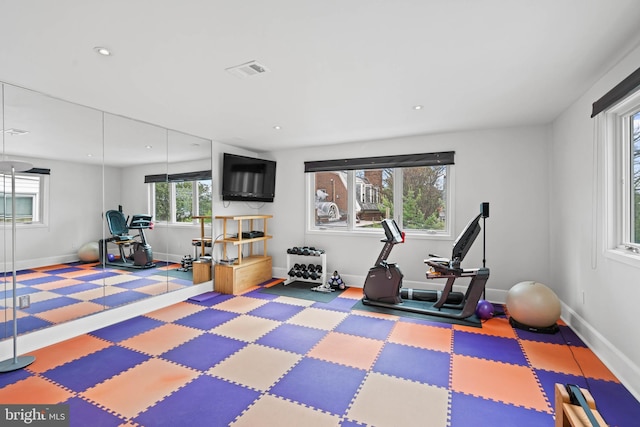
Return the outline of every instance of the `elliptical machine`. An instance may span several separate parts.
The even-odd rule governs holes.
[[[469,269],[460,268],[462,261],[481,230],[479,220],[488,217],[488,203],[482,203],[480,214],[470,221],[454,243],[451,260],[435,256],[424,261],[430,268],[426,275],[427,279],[447,278],[443,291],[408,289],[401,289],[403,275],[396,263],[388,263],[387,259],[394,245],[404,242],[404,236],[393,219],[386,219],[382,221],[386,237],[384,246],[376,262],[367,275],[363,290],[364,296],[362,300],[363,304],[423,314],[459,319],[464,319],[474,314],[477,304],[484,292],[486,283],[489,277],[489,270],[483,264],[483,268]],[[471,280],[465,293],[452,292],[454,282],[460,277],[467,277]]]

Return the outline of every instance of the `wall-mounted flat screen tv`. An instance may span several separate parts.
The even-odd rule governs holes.
[[[226,153],[224,153],[223,158],[222,191],[222,200],[229,201],[246,201],[273,202],[275,193],[276,162],[269,160],[248,157]]]

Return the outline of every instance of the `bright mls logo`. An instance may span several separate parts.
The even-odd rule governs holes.
[[[61,404],[56,405],[0,405],[0,425],[5,426],[24,426],[69,427],[69,405]]]

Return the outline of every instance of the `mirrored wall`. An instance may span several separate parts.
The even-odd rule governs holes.
[[[211,234],[211,184],[211,141],[139,121],[75,104],[7,84],[1,84],[0,116],[2,121],[2,159],[26,162],[34,167],[31,171],[16,174],[14,195],[10,173],[1,173],[0,204],[1,216],[0,275],[0,340],[12,337],[13,304],[12,221],[16,221],[15,257],[18,333],[22,334],[193,285],[192,261],[202,255],[201,248],[192,245],[202,237],[201,220],[205,228],[204,234]],[[15,213],[11,202],[15,195]]]

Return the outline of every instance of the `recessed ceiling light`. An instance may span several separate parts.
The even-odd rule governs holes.
[[[146,145],[145,148],[148,149],[152,149],[152,145]]]
[[[94,47],[94,51],[99,54],[103,56],[109,56],[111,55],[111,51],[107,48],[103,47]]]
[[[412,107],[414,108],[412,109],[416,110],[420,110],[424,107],[421,105],[416,105]]]
[[[281,126],[277,125],[276,125],[272,127],[274,128],[273,129],[277,130],[281,130]]]
[[[86,155],[88,156],[86,157],[92,157],[94,156],[90,153]]]

